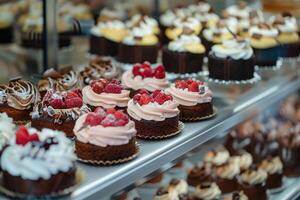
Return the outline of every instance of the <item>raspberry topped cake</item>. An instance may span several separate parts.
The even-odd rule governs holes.
[[[105,110],[100,107],[97,107],[94,112],[90,112],[79,117],[74,128],[74,133],[76,137],[75,144],[76,153],[79,159],[80,159],[93,164],[115,164],[127,161],[135,157],[137,153],[136,140],[135,136],[136,132],[135,125],[133,121],[129,119],[127,115],[123,111],[112,109]]]
[[[76,157],[73,151],[73,148],[70,141],[66,138],[62,132],[55,131],[48,129],[44,129],[40,132],[32,128],[28,129],[22,126],[16,131],[14,144],[12,144],[5,149],[1,158],[1,167],[3,171],[2,181],[3,187],[13,192],[25,195],[43,196],[59,192],[67,188],[74,186],[76,182],[75,177],[76,170],[75,161]]]
[[[129,90],[125,90],[123,86],[119,80],[114,79],[112,80],[100,79],[91,82],[90,85],[84,87],[82,91],[83,97],[83,101],[93,109],[93,108],[98,107],[109,108],[113,108],[117,107],[122,108],[126,107],[128,102],[130,99],[129,94],[130,96],[130,92]]]
[[[127,111],[129,115],[135,123],[138,137],[146,139],[160,139],[173,136],[179,133],[180,129],[179,124],[179,116],[178,103],[172,99],[173,97],[160,90],[156,90],[152,94],[145,90],[140,90],[138,94],[137,94],[128,102],[128,106]]]
[[[169,84],[168,80],[166,79],[166,75],[164,66],[160,65],[154,68],[151,67],[150,63],[146,62],[142,63],[143,64],[138,63],[133,66],[132,70],[127,71],[123,74],[122,78],[122,82],[127,89],[128,87],[131,91],[131,97],[135,95],[139,89],[144,89],[150,92],[154,92],[156,90],[161,90],[166,88],[170,85]]]
[[[14,121],[19,122],[25,122],[29,120],[30,120],[30,113],[32,110],[33,106],[39,102],[40,100],[40,95],[37,88],[30,82],[28,81],[23,80],[19,78],[14,79],[10,80],[8,84],[0,84],[0,112],[6,112],[8,116],[14,119]]]
[[[205,83],[200,81],[194,80],[176,80],[170,87],[166,89],[166,93],[172,95],[174,99],[179,105],[178,107],[180,111],[180,120],[195,120],[212,115],[213,113],[212,94],[211,90],[207,87]]]
[[[46,128],[50,128],[61,131],[65,132],[68,137],[73,137],[73,132],[72,130],[78,117],[84,113],[90,112],[90,109],[83,103],[81,91],[77,89],[74,89],[67,92],[61,92],[53,90],[49,90],[45,95],[43,99],[39,104],[35,105],[34,109],[32,113],[32,126],[38,129]]]

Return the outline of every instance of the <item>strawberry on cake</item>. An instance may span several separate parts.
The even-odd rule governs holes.
[[[112,108],[122,108],[126,107],[129,100],[130,91],[124,89],[124,88],[121,83],[121,81],[114,79],[112,80],[100,79],[98,80],[92,81],[89,86],[84,87],[82,91],[84,103],[88,105],[92,108],[92,110],[96,107],[102,107],[107,109]]]
[[[176,80],[176,82],[166,89],[166,93],[172,95],[175,101],[179,104],[180,116],[180,120],[195,120],[212,115],[213,114],[212,93],[205,83],[197,80]]]
[[[131,91],[131,97],[132,97],[136,94],[139,89],[145,89],[150,92],[154,92],[156,90],[161,90],[166,88],[170,85],[166,77],[165,69],[163,65],[159,65],[153,68],[149,62],[143,62],[145,63],[140,64],[142,63],[135,64],[131,70],[125,72],[122,77],[122,82],[127,89],[128,87]]]
[[[122,110],[109,109],[105,110],[99,106],[94,112],[90,112],[79,117],[74,128],[74,132],[76,137],[75,144],[76,153],[79,159],[95,164],[114,164],[127,161],[133,158],[137,154],[136,139],[135,137],[136,133],[135,125],[133,121],[129,119],[127,115]]]
[[[178,102],[174,101],[172,96],[165,93],[164,91],[158,90],[154,91],[151,95],[147,90],[140,90],[138,94],[137,94],[128,102],[128,106],[127,111],[129,115],[135,123],[136,128],[138,137],[148,139],[160,139],[173,136],[178,133],[179,129],[179,117]]]
[[[42,101],[35,106],[33,111],[31,115],[32,115],[32,126],[40,130],[43,128],[51,128],[57,130],[62,131],[66,133],[69,138],[74,136],[72,129],[74,128],[75,122],[81,115],[90,111],[87,105],[83,103],[81,91],[77,89],[74,89],[67,92],[62,92],[56,91],[52,89],[47,92],[44,97]]]

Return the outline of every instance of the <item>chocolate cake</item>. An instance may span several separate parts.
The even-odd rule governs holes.
[[[119,43],[107,39],[103,37],[99,37],[92,34],[91,33],[90,40],[90,51],[88,51],[92,54],[104,56],[116,56],[118,53],[118,45]]]

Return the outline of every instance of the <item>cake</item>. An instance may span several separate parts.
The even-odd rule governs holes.
[[[118,46],[120,42],[125,38],[128,33],[127,27],[126,26],[124,22],[114,16],[114,17],[101,17],[96,26],[92,27],[90,37],[90,53],[93,54],[105,56],[116,56],[118,53]]]
[[[167,45],[163,47],[162,54],[162,62],[168,72],[179,73],[196,73],[202,71],[203,59],[205,52],[205,47],[201,43],[201,39],[195,34],[194,30],[184,26],[182,33],[176,38]]]
[[[127,161],[135,157],[138,152],[136,145],[136,131],[134,122],[130,120],[126,114],[123,111],[112,109],[105,110],[99,107],[94,111],[80,116],[75,125],[74,129],[74,133],[76,137],[75,142],[75,149],[77,156],[80,160],[94,164],[115,164]]]
[[[229,160],[230,156],[229,152],[223,147],[222,146],[218,146],[217,148],[206,153],[205,158],[204,156],[204,160],[206,163],[210,163],[213,166],[220,166],[224,164]]]
[[[34,105],[38,103],[40,100],[40,95],[37,88],[30,82],[28,81],[23,80],[19,78],[14,79],[10,80],[8,84],[1,84],[0,87],[0,112],[4,112],[15,121],[18,122],[25,122],[26,124],[26,121],[30,120],[30,113],[32,110]]]
[[[300,54],[300,37],[298,34],[298,26],[296,20],[295,16],[294,18],[290,13],[284,13],[281,15],[279,15],[270,20],[272,21],[271,22],[274,27],[278,29],[279,33],[278,38],[278,40],[281,45],[281,49],[280,56],[283,57],[298,57]]]
[[[208,65],[209,77],[215,79],[230,81],[231,80],[236,81],[247,80],[253,78],[255,69],[254,64],[254,54],[249,41],[239,37],[235,36],[235,38],[230,40],[223,41],[223,43],[212,46],[211,52],[208,56]]]
[[[150,94],[146,91],[141,90],[141,93],[137,94],[128,102],[128,106],[127,111],[132,120],[135,122],[138,137],[146,139],[160,139],[173,136],[179,133],[180,129],[178,120],[179,116],[178,104],[173,100],[172,96],[165,94],[163,91],[157,90]]]
[[[52,68],[49,69],[44,72],[43,75],[42,79],[38,81],[37,87],[42,97],[44,96],[47,91],[51,89],[55,89],[57,91],[66,91],[77,88],[78,89],[82,89],[82,79],[77,72],[74,71],[72,66],[68,67],[66,67],[58,71]]]
[[[274,189],[279,188],[282,186],[283,182],[282,183],[283,175],[283,165],[279,157],[268,157],[260,163],[259,168],[266,171],[268,173],[268,177],[266,181],[266,188],[269,189]]]
[[[40,130],[43,128],[49,128],[61,131],[65,133],[69,138],[74,136],[72,129],[74,128],[75,122],[79,117],[81,115],[90,111],[87,105],[83,103],[81,91],[77,89],[75,89],[65,92],[60,92],[50,89],[45,95],[42,101],[34,106],[32,114],[31,125],[36,128]]]
[[[5,6],[0,7],[0,44],[2,44],[11,43],[13,40],[13,27],[14,15],[8,10],[9,8]]]
[[[154,20],[146,20],[150,18],[147,18],[146,16],[142,16],[134,23],[130,24],[129,27],[130,30],[128,34],[119,44],[117,59],[119,62],[132,64],[135,63],[141,63],[145,61],[149,61],[151,63],[156,63],[158,55],[159,47],[159,39],[156,32],[157,31],[155,24],[151,23]]]
[[[171,86],[166,89],[166,93],[172,95],[174,99],[179,105],[178,107],[180,111],[180,120],[186,121],[193,120],[198,120],[204,117],[211,116],[213,114],[212,93],[210,89],[202,82],[194,80],[176,80],[175,84],[171,84]]]
[[[84,87],[82,91],[84,103],[90,106],[92,110],[96,107],[111,108],[124,108],[128,105],[127,104],[130,99],[129,94],[130,96],[130,91],[125,89],[124,88],[121,84],[121,81],[114,79],[112,80],[100,79],[91,82],[90,85]]]
[[[214,168],[216,176],[216,183],[222,192],[223,193],[229,193],[234,191],[238,189],[237,175],[238,176],[240,172],[240,166],[238,161],[236,160],[230,160],[230,162],[228,162],[219,166],[217,166]]]
[[[122,78],[122,83],[126,88],[130,89],[130,96],[133,97],[138,91],[138,90],[142,89],[146,90],[150,92],[154,92],[156,90],[162,90],[168,87],[169,83],[166,77],[165,69],[163,65],[157,65],[156,67],[152,67],[149,62],[145,62],[141,64],[139,63],[138,63],[133,66],[132,70],[129,70],[123,73]]]
[[[249,168],[253,163],[253,158],[251,154],[245,151],[241,150],[240,152],[236,153],[236,155],[232,156],[229,158],[229,162],[237,162],[239,166],[241,172],[243,172],[248,169],[249,169]]]
[[[9,191],[29,196],[44,196],[60,192],[75,185],[75,174],[76,170],[75,161],[76,157],[73,151],[73,148],[70,141],[65,137],[63,133],[44,128],[41,132],[32,128],[28,129],[22,126],[16,131],[14,143],[7,147],[3,152],[1,159],[1,167],[3,171],[2,180],[2,186]]]
[[[249,32],[251,45],[254,51],[255,59],[255,64],[260,67],[271,67],[276,66],[278,58],[279,58],[280,54],[280,47],[278,41],[278,30],[275,28],[266,23],[260,23],[257,25],[253,25],[255,26],[250,27]]]
[[[197,187],[195,186],[200,185],[206,183],[210,183],[214,182],[214,177],[212,168],[210,164],[205,164],[199,164],[192,167],[188,172],[187,178],[187,182],[189,185],[190,186]]]
[[[0,157],[3,151],[9,144],[13,137],[14,137],[16,129],[16,125],[13,123],[13,119],[9,117],[8,117],[6,113],[0,113]]]
[[[84,86],[85,85],[89,85],[93,80],[97,80],[101,78],[108,79],[106,80],[111,80],[117,78],[118,78],[119,74],[118,66],[117,63],[110,59],[103,58],[99,57],[97,57],[89,62],[89,64],[79,71],[80,77],[82,77]]]
[[[198,185],[195,190],[193,194],[195,200],[215,200],[220,199],[221,194],[221,190],[219,188],[216,184],[217,183],[207,183],[199,185]]]
[[[266,187],[265,185],[267,178],[267,174],[264,170],[260,169],[259,170],[256,166],[252,166],[252,167],[244,172],[240,175],[240,183],[239,181],[240,186],[240,190],[242,190],[248,198],[250,200],[266,200],[268,199],[266,191]]]
[[[248,198],[244,193],[243,191],[237,192],[239,191],[236,191],[231,194],[224,196],[225,197],[221,200],[248,200]]]

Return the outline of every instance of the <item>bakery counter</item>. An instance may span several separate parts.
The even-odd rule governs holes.
[[[269,80],[263,80],[257,83],[240,96],[238,100],[234,101],[228,99],[225,93],[223,97],[219,94],[214,103],[218,111],[217,116],[212,119],[204,121],[192,123],[185,123],[185,126],[181,134],[173,138],[160,141],[145,141],[139,140],[140,152],[139,156],[131,162],[114,166],[103,167],[97,166],[91,166],[79,163],[79,166],[86,171],[86,178],[84,182],[68,199],[99,199],[99,196],[109,196],[131,185],[142,178],[160,169],[166,164],[184,155],[217,135],[224,133],[224,131],[238,124],[248,118],[255,115],[300,88],[300,82],[299,71],[293,69],[293,73],[289,73],[279,76],[275,76]]]

